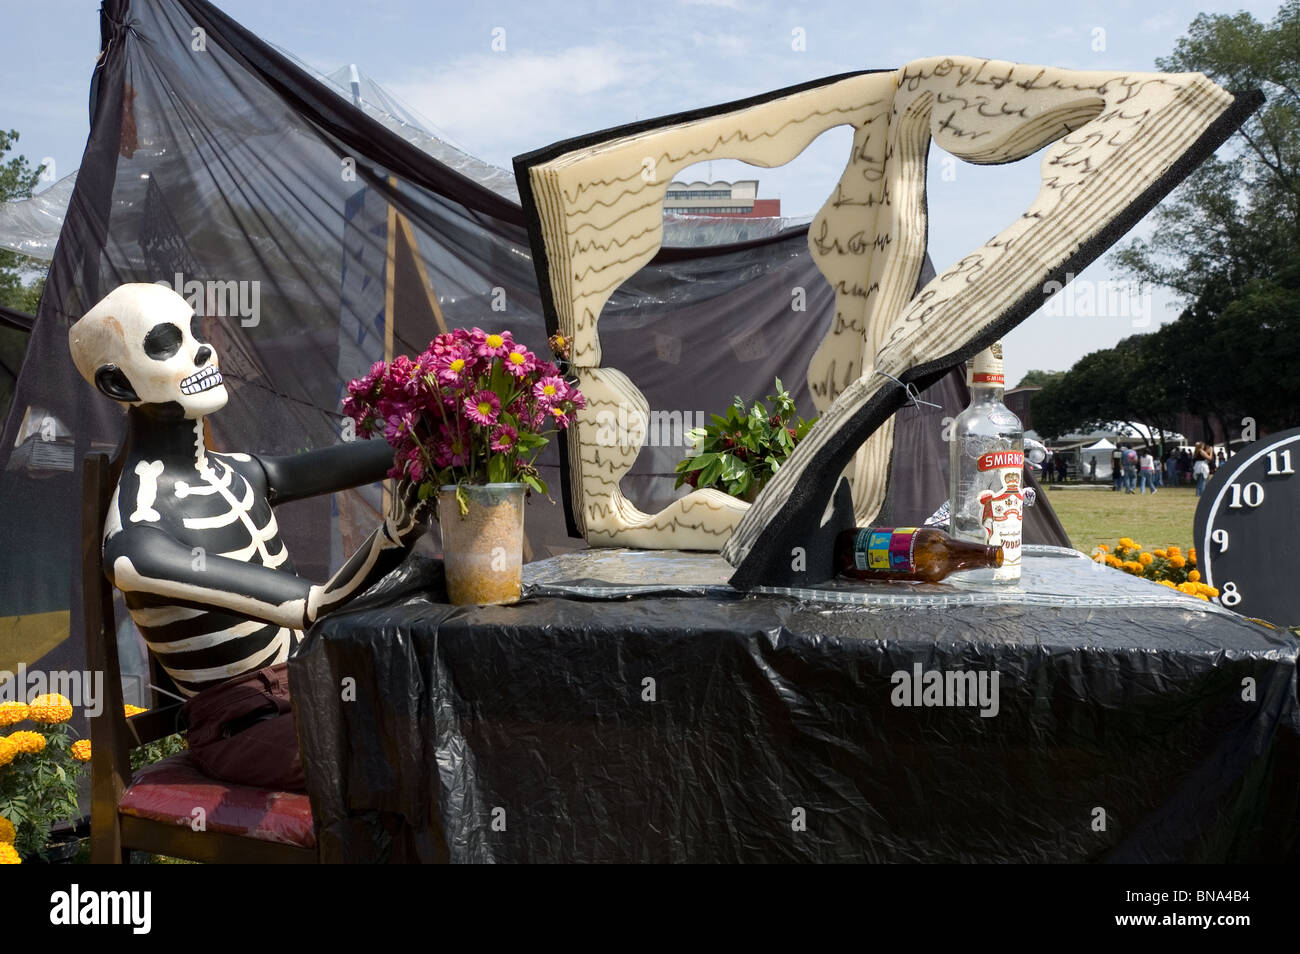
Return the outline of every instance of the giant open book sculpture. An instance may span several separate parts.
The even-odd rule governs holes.
[[[829,540],[846,525],[869,522],[882,503],[892,438],[891,417],[907,398],[907,385],[924,388],[1028,317],[1066,279],[1102,253],[1235,130],[1262,100],[1257,92],[1233,95],[1201,75],[1066,70],[965,57],[934,57],[895,69],[838,76],[744,101],[640,123],[557,144],[515,159],[548,323],[572,341],[573,367],[589,403],[569,441],[566,488],[576,528],[594,545],[718,549],[735,567],[735,586],[809,584],[830,577]],[[681,169],[705,159],[731,158],[770,168],[789,162],[823,131],[843,123],[854,127],[853,148],[843,173],[809,228],[810,251],[836,295],[836,316],[808,370],[809,385],[822,418],[751,507],[718,491],[695,491],[654,515],[638,512],[618,487],[640,447],[600,442],[599,414],[623,408],[635,422],[649,416],[645,399],[625,375],[602,364],[598,317],[612,293],[657,253],[662,239],[662,208],[668,184]],[[914,294],[926,247],[926,161],[930,140],[969,163],[1002,163],[1022,159],[1044,147],[1039,194],[1018,218]]]

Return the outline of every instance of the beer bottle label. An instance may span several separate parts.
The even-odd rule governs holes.
[[[868,528],[859,530],[855,540],[854,553],[855,568],[859,570],[879,570],[902,573],[911,573],[915,571],[913,556],[917,527],[903,528]]]
[[[979,471],[993,478],[992,488],[981,491],[978,497],[981,508],[981,522],[985,531],[987,545],[1003,547],[1003,565],[994,572],[994,579],[1018,579],[1020,572],[1024,495],[1021,481],[1023,469],[1023,452],[1015,450],[987,452],[978,458],[977,465]]]

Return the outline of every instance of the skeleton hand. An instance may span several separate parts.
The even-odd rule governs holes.
[[[427,500],[419,500],[419,485],[409,480],[403,480],[398,482],[391,497],[389,508],[383,527],[384,534],[391,542],[405,546],[412,544],[422,535],[426,528]]]

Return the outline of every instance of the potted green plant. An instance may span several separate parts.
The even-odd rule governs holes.
[[[695,450],[676,465],[676,487],[687,485],[697,489],[714,488],[747,501],[753,500],[815,423],[816,419],[806,421],[797,416],[795,403],[779,378],[775,380],[775,394],[766,396],[771,408],[759,401],[748,407],[738,395],[723,415],[711,415],[711,424],[703,428],[694,428],[688,435]]]

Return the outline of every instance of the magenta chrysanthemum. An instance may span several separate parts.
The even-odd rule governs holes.
[[[517,379],[522,379],[536,367],[536,356],[523,345],[516,344],[504,357],[504,365],[508,373]]]
[[[481,333],[482,337],[475,335],[474,350],[479,356],[489,358],[502,357],[509,353],[514,345],[510,331],[495,333]]]
[[[559,376],[542,377],[533,388],[533,395],[542,405],[548,408],[553,406],[564,400],[567,395],[568,387],[565,381]]]
[[[498,419],[500,411],[500,399],[495,393],[487,389],[483,389],[476,394],[466,399],[463,406],[467,417],[474,423],[486,426],[494,424]]]
[[[498,452],[508,452],[515,449],[518,435],[516,429],[508,425],[502,425],[493,431],[490,444],[491,450]]]
[[[472,353],[462,345],[457,345],[438,355],[435,371],[439,384],[456,386],[465,382],[474,373],[474,361]]]

